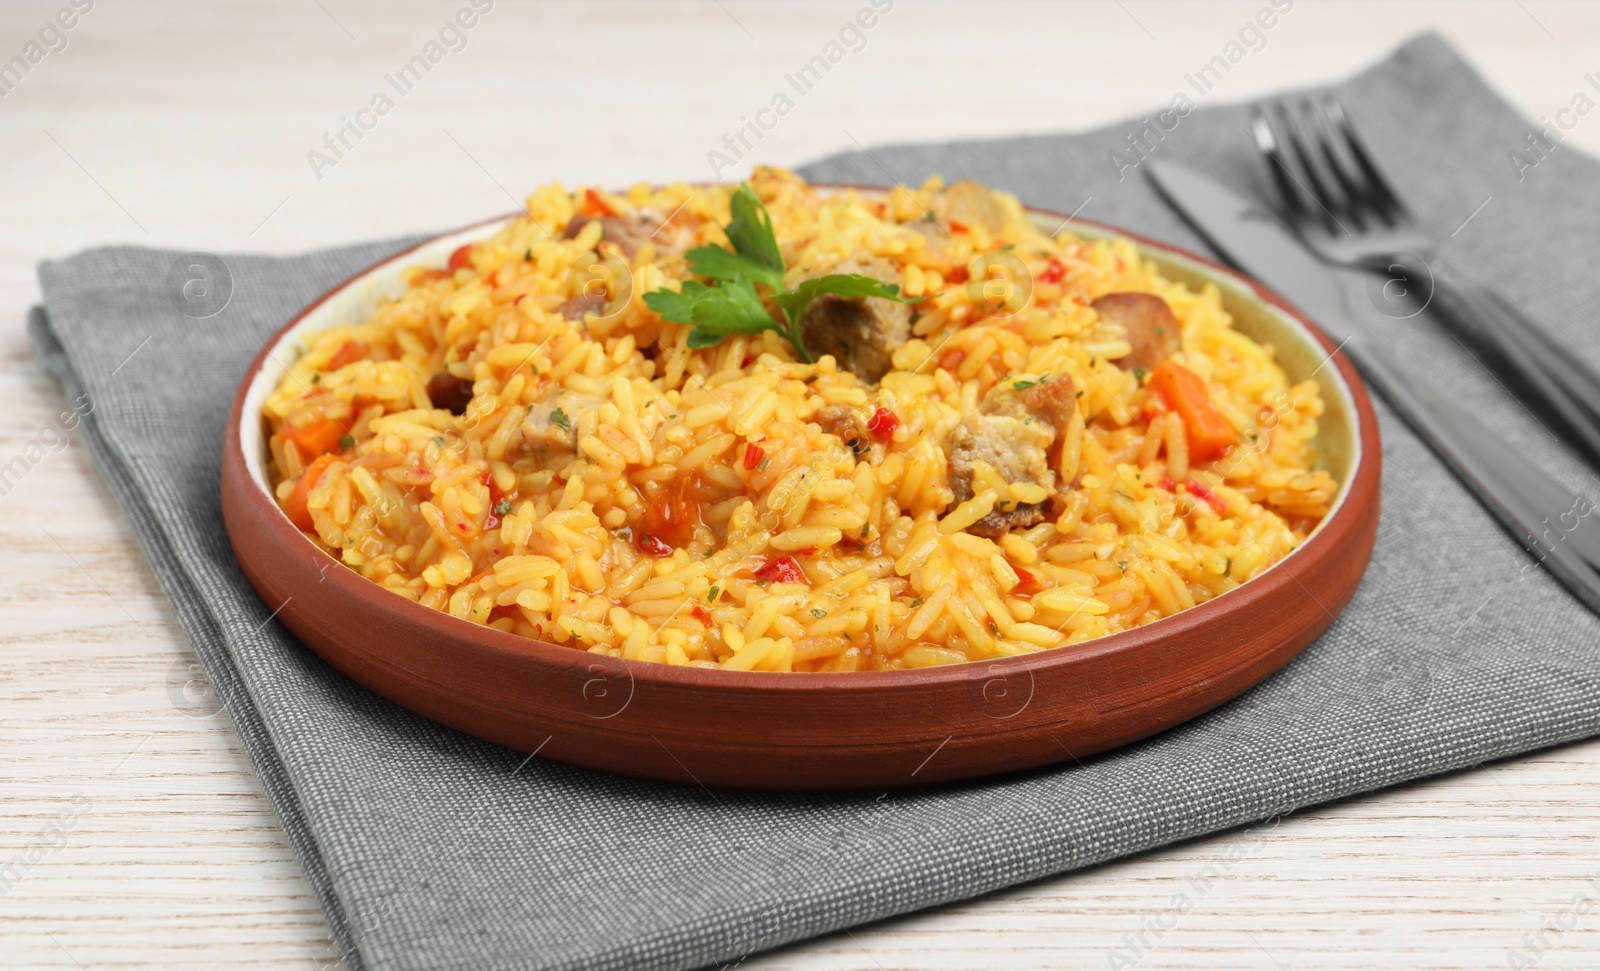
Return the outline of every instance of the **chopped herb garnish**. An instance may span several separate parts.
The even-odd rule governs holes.
[[[1145,369],[1141,367],[1134,367],[1132,372],[1138,382],[1143,382],[1144,379],[1147,373]]]
[[[868,537],[870,529],[870,523],[863,523],[859,535],[860,538],[864,540]]]
[[[798,323],[806,307],[818,296],[833,295],[847,298],[874,297],[901,302],[910,302],[899,294],[899,287],[861,274],[829,274],[805,280],[792,289],[783,289],[785,266],[768,211],[747,184],[741,186],[730,199],[730,223],[724,228],[732,250],[712,245],[696,247],[686,254],[692,272],[713,282],[685,281],[678,292],[660,288],[644,295],[647,306],[666,321],[692,326],[687,343],[691,349],[713,347],[730,335],[776,331],[790,343],[806,363],[815,361],[804,344]],[[770,287],[776,316],[765,307],[755,285]]]
[[[509,499],[503,499],[492,507],[494,515],[502,517],[510,513],[513,507],[513,502]]]
[[[715,554],[715,550],[711,548],[707,548],[702,554],[704,559],[709,559]]]
[[[1231,566],[1232,562],[1231,557],[1225,555],[1225,567],[1223,573],[1224,576],[1231,574]]]
[[[914,608],[922,606],[925,602],[925,598],[921,597],[918,597],[912,600],[911,605]]]
[[[706,598],[708,603],[714,603],[720,595],[721,589],[719,585],[713,585],[709,590]]]
[[[1128,562],[1127,560],[1117,560],[1117,565],[1120,571],[1125,572],[1127,568]]]
[[[341,435],[338,441],[340,451],[349,451],[356,447],[356,441],[353,436],[348,434]]]
[[[826,611],[819,608],[813,608],[810,612],[813,617],[820,619],[826,617]]]
[[[770,462],[770,457],[764,457],[757,466],[757,471],[760,472],[765,471]]]
[[[571,432],[571,422],[569,417],[562,409],[558,407],[549,414],[550,421],[565,432]]]

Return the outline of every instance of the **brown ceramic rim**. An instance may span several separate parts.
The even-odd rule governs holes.
[[[1207,268],[1293,319],[1321,345],[1349,391],[1357,452],[1339,503],[1302,546],[1255,578],[1224,595],[1149,625],[1078,644],[1011,658],[905,671],[783,673],[712,670],[615,659],[479,626],[410,601],[342,567],[299,532],[249,471],[240,436],[245,398],[271,352],[304,318],[377,267],[403,258],[443,237],[502,222],[516,213],[471,224],[391,255],[329,290],[277,331],[248,366],[230,410],[223,455],[222,496],[225,523],[244,572],[285,625],[332,665],[383,696],[469,734],[559,761],[666,781],[768,789],[882,788],[978,777],[1077,759],[1137,740],[1198,716],[1263,680],[1317,637],[1351,598],[1370,557],[1377,521],[1380,450],[1375,414],[1359,376],[1334,343],[1292,305],[1265,287],[1211,260],[1120,228],[1074,218],[1071,222]],[[1239,650],[1218,649],[1199,679],[1162,684],[1161,661],[1193,642],[1234,642]],[[859,732],[841,734],[824,724],[792,724],[782,719],[825,717],[844,709]],[[670,733],[684,717],[746,733],[729,738],[703,726],[687,737]],[[1055,682],[1063,698],[1033,708],[1039,681]],[[536,690],[524,699],[493,697],[508,681]],[[963,699],[981,718],[951,717],[948,705]],[[436,678],[441,670],[448,680],[476,678],[483,696]],[[1069,221],[1063,214],[1029,207],[1029,213]],[[387,646],[373,651],[361,645],[386,640]]]

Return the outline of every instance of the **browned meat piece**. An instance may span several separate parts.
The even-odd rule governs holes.
[[[1148,372],[1181,348],[1181,324],[1163,299],[1155,294],[1139,292],[1106,293],[1089,304],[1104,319],[1123,328],[1127,333],[1133,351],[1116,362],[1124,370],[1137,369]]]
[[[673,221],[664,223],[664,214],[651,208],[612,216],[592,217],[580,214],[572,217],[562,234],[563,239],[574,239],[584,227],[598,218],[602,228],[602,240],[610,242],[630,262],[645,242],[653,242],[659,254],[675,254],[686,248],[690,235],[689,230]]]
[[[990,390],[979,405],[981,414],[969,417],[954,431],[949,446],[951,488],[955,496],[951,508],[975,495],[973,484],[976,461],[990,465],[1007,483],[1028,482],[1054,489],[1056,477],[1051,465],[1053,447],[1077,406],[1072,380],[1063,375],[1044,379],[1006,379]],[[994,539],[1011,529],[1026,529],[1048,518],[1043,502],[996,509],[967,529],[974,534]]]
[[[565,465],[577,452],[577,427],[580,415],[601,407],[606,399],[596,396],[567,391],[562,391],[545,400],[530,405],[520,428],[522,434],[521,455],[533,459],[537,467],[548,468]]]
[[[582,325],[586,314],[598,314],[603,311],[606,303],[606,293],[597,287],[586,290],[563,303],[557,310],[566,320]]]
[[[944,223],[924,216],[901,224],[902,228],[910,230],[922,236],[925,241],[924,249],[930,253],[940,254],[946,251],[950,238],[950,233]]]
[[[561,238],[570,240],[576,237],[588,223],[594,221],[594,217],[581,214],[576,214],[569,221],[562,234]]]
[[[848,299],[832,295],[824,295],[813,300],[802,314],[799,323],[802,338],[807,347],[817,354],[832,354],[839,362],[841,369],[849,371],[864,381],[877,382],[892,368],[892,353],[911,337],[910,312],[906,304],[876,297]],[[877,260],[867,263],[851,259],[830,272],[843,274],[858,273],[892,284],[902,284],[898,270],[886,261]]]
[[[930,201],[930,209],[947,226],[952,220],[967,226],[980,226],[992,233],[1001,231],[1005,224],[1005,209],[992,191],[977,182],[962,180],[948,186]]]
[[[473,380],[458,377],[448,372],[441,372],[430,379],[425,389],[434,408],[447,410],[456,415],[463,415],[473,396]]]
[[[845,406],[836,404],[823,406],[812,414],[811,420],[816,423],[826,432],[837,436],[854,454],[858,462],[865,461],[875,464],[881,462],[887,451],[886,445],[875,438],[867,427],[868,416]]]
[[[1076,408],[1076,391],[1071,378],[1066,374],[1052,376],[1046,375],[1039,378],[1010,378],[1002,380],[986,393],[979,407],[985,414],[1000,415],[1024,419],[1031,418],[1046,425],[1058,433],[1064,429]]]

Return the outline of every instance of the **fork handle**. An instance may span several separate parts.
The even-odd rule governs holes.
[[[1600,468],[1600,378],[1538,325],[1485,286],[1444,266],[1430,267],[1434,280],[1433,306],[1490,346],[1524,386],[1556,415],[1590,462]]]

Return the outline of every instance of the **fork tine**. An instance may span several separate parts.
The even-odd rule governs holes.
[[[1303,123],[1312,133],[1310,137],[1316,147],[1322,166],[1338,184],[1343,202],[1338,214],[1350,220],[1360,229],[1385,220],[1381,205],[1376,205],[1365,184],[1363,175],[1347,156],[1344,142],[1336,133],[1333,123],[1319,103],[1308,100],[1301,105]]]
[[[1254,106],[1250,113],[1252,137],[1256,144],[1258,151],[1267,161],[1267,167],[1284,208],[1293,217],[1300,219],[1311,217],[1316,207],[1313,200],[1309,199],[1289,167],[1291,161],[1285,155],[1283,142],[1267,111],[1259,106]]]
[[[1322,107],[1330,125],[1342,140],[1344,146],[1360,170],[1369,195],[1387,220],[1392,224],[1411,219],[1409,212],[1381,172],[1374,163],[1364,144],[1357,135],[1340,101],[1331,95],[1323,98]]]
[[[1280,102],[1252,109],[1252,132],[1260,152],[1268,161],[1274,182],[1284,202],[1287,216],[1304,230],[1311,228],[1331,233],[1334,228],[1313,173],[1308,173],[1305,165],[1306,159],[1289,124],[1287,112]]]
[[[1325,156],[1325,140],[1317,129],[1308,100],[1301,102],[1295,111],[1286,102],[1279,102],[1278,109],[1288,138],[1298,158],[1307,183],[1327,222],[1329,231],[1346,232],[1341,218],[1356,219],[1357,212],[1348,195],[1342,191],[1345,187],[1335,172],[1326,171],[1326,159],[1318,159],[1319,154]]]

